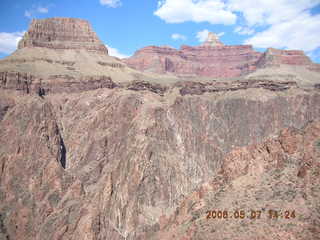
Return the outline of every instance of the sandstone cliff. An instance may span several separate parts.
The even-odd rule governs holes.
[[[163,73],[172,73],[177,75],[198,76],[204,76],[217,77],[222,78],[239,76],[254,71],[256,68],[255,64],[262,54],[253,50],[251,46],[242,45],[236,46],[217,46],[213,47],[209,45],[204,45],[195,47],[183,46],[178,50],[172,48],[151,46],[139,50],[130,58],[123,60],[129,66],[138,70],[150,72]]]
[[[282,65],[286,65],[305,66],[306,69],[313,71],[320,71],[320,65],[313,63],[302,51],[290,50],[279,50],[270,48],[263,54],[252,49],[252,46],[247,45],[232,46],[224,45],[214,33],[209,33],[208,38],[202,45],[193,47],[189,46],[183,46],[178,50],[173,48],[150,46],[139,50],[130,58],[123,60],[129,66],[137,70],[160,73],[172,73],[176,75],[202,76],[209,77],[221,78],[238,77],[256,71],[256,69],[270,67],[276,67]]]
[[[28,30],[20,41],[18,45],[18,49],[26,47],[42,47],[54,49],[84,49],[90,51],[97,52],[103,54],[108,54],[108,51],[106,47],[98,38],[96,34],[92,29],[90,25],[87,21],[81,19],[71,18],[52,18],[48,19],[33,20]]]

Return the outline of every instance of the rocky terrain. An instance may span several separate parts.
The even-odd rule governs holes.
[[[108,56],[106,51],[94,50],[81,43],[95,35],[81,19],[54,18],[32,22],[30,29],[19,45],[20,49],[0,62],[0,240],[24,239],[29,240],[54,240],[155,239],[204,240],[209,239],[320,240],[320,73],[306,69],[314,64],[301,61],[295,68],[280,50],[269,50],[263,54],[254,52],[249,46],[211,46],[217,41],[213,38],[201,47],[181,47],[205,63],[206,56],[201,54],[201,49],[227,48],[250,54],[247,59],[259,61],[260,70],[240,78],[224,79],[150,74],[131,69],[119,60]],[[230,56],[230,65],[245,63]],[[272,72],[267,63],[262,58],[273,58]],[[64,33],[75,26],[75,36]],[[64,27],[55,27],[56,22],[63,23]],[[154,46],[148,50],[159,51]],[[176,50],[165,48],[168,53]],[[220,212],[219,218],[212,212]],[[57,36],[54,41],[50,34]],[[67,46],[78,46],[71,49]]]
[[[18,50],[6,58],[0,61],[0,88],[7,89],[17,90],[24,93],[37,93],[39,88],[44,89],[45,93],[68,92],[75,92],[107,87],[112,87],[111,79],[116,82],[120,82],[158,78],[162,79],[165,77],[154,74],[145,74],[134,70],[128,67],[118,59],[108,56],[108,52],[105,46],[98,38],[88,22],[84,20],[71,18],[51,18],[49,19],[33,20],[28,31],[18,45]]]
[[[237,77],[253,72],[260,68],[284,65],[305,66],[308,70],[320,72],[320,65],[313,63],[302,51],[292,50],[279,50],[270,48],[264,53],[257,52],[249,45],[238,45],[234,46],[228,45],[224,45],[215,34],[209,32],[208,39],[202,45],[193,47],[189,46],[182,46],[179,50],[169,47],[148,46],[139,50],[131,57],[123,61],[129,66],[135,69],[143,71],[161,73],[172,73],[176,75],[189,76],[198,76],[224,78]]]

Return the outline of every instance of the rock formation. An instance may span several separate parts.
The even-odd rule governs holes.
[[[218,34],[217,36],[215,33],[210,32],[209,31],[208,36],[206,40],[202,45],[205,46],[215,47],[216,46],[221,46],[225,45],[219,40]]]
[[[301,66],[305,66],[311,70],[318,71],[320,71],[320,65],[312,63],[312,62],[309,57],[306,56],[303,51],[299,50],[281,50],[272,48],[268,48],[264,54],[262,56],[257,63],[258,67],[279,66],[284,64],[289,65]]]
[[[42,47],[54,49],[83,49],[103,54],[108,54],[108,51],[106,47],[99,39],[96,34],[92,29],[89,23],[85,20],[73,18],[50,18],[48,19],[34,19],[31,24],[28,30],[20,41],[18,45],[18,49],[26,47]]]
[[[214,47],[205,45],[203,46],[192,47],[184,45],[178,50],[172,48],[151,46],[139,50],[130,58],[123,60],[128,66],[141,71],[161,73],[171,73],[182,76],[208,76],[221,78],[239,76],[254,71],[256,68],[255,64],[261,56],[261,53],[254,51],[251,46],[244,45],[234,46],[218,46]]]
[[[152,75],[132,70],[119,61],[101,52],[80,46],[76,49],[50,48],[57,45],[39,42],[37,46],[31,45],[20,48],[12,56],[0,61],[0,209],[0,239],[44,240],[100,240],[104,239],[121,240],[168,240],[172,239],[187,240],[213,239],[318,240],[320,235],[320,177],[320,86],[319,77],[302,79],[273,75],[272,79],[254,76],[223,80],[180,78],[164,75]],[[148,47],[143,50],[148,56],[161,55],[171,55],[170,59],[185,59],[185,64],[197,61],[191,70],[205,66],[211,58],[228,60],[232,67],[226,74],[236,74],[236,67],[243,66],[250,69],[258,59],[267,58],[271,55],[257,53],[249,46],[207,46],[191,47],[183,46],[180,51],[167,47]],[[275,56],[274,65],[286,61],[281,52],[271,52]],[[296,56],[296,68],[303,64],[303,58]],[[167,61],[167,67],[180,66],[181,71],[187,71],[184,65],[170,65]],[[220,217],[213,218],[212,211],[221,212]],[[261,68],[268,68],[261,59]],[[84,63],[78,56],[87,58]],[[306,87],[300,82],[309,83]]]
[[[108,56],[108,51],[104,44],[98,38],[88,22],[84,20],[72,18],[47,18],[49,19],[33,20],[29,29],[19,43],[18,49],[11,55],[0,61],[0,88],[18,90],[24,93],[37,93],[40,87],[48,94],[60,92],[75,92],[115,86],[114,82],[118,82],[136,80],[152,77],[129,68],[118,59]]]
[[[123,60],[129,66],[137,70],[160,73],[171,73],[177,75],[202,76],[207,77],[223,78],[236,77],[244,75],[254,71],[258,68],[274,66],[278,66],[283,64],[304,66],[308,69],[314,71],[320,71],[320,65],[313,63],[302,51],[269,49],[263,54],[252,49],[251,45],[240,45],[234,46],[224,45],[214,33],[209,33],[206,41],[200,46],[190,47],[192,46],[182,46],[179,50],[171,48],[151,46],[140,49],[130,58]]]

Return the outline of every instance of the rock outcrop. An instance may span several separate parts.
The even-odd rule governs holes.
[[[221,78],[226,77],[233,77],[242,75],[254,71],[256,68],[255,64],[260,57],[261,53],[254,51],[251,46],[244,45],[234,46],[202,46],[192,47],[184,45],[178,50],[172,48],[151,46],[139,50],[130,58],[123,60],[128,66],[141,71],[161,73],[171,73],[182,76],[208,76]]]
[[[257,63],[257,67],[260,68],[270,67],[275,66],[279,66],[284,64],[287,65],[300,66],[304,66],[308,69],[312,71],[316,71],[320,72],[320,64],[316,64],[311,61],[309,57],[305,55],[303,51],[299,50],[281,50],[272,48],[268,48],[264,54],[261,57]]]
[[[160,73],[171,73],[177,75],[197,76],[221,78],[238,77],[253,72],[258,68],[274,66],[278,66],[283,64],[299,66],[306,66],[307,69],[314,71],[320,71],[320,65],[313,63],[302,51],[269,49],[264,53],[257,52],[249,45],[240,45],[234,46],[224,45],[214,33],[209,33],[208,38],[202,45],[193,47],[189,46],[182,46],[179,50],[172,48],[151,46],[140,49],[131,57],[123,60],[128,66],[141,71],[146,71]]]
[[[26,47],[42,47],[54,49],[83,49],[103,54],[108,54],[108,51],[106,47],[99,39],[96,34],[92,29],[88,21],[80,19],[74,18],[50,18],[46,19],[35,19],[32,21],[28,30],[18,44],[18,49]]]
[[[209,31],[208,36],[206,40],[202,45],[205,46],[209,46],[213,47],[218,46],[223,46],[224,44],[220,41],[219,36],[214,33],[210,32]]]

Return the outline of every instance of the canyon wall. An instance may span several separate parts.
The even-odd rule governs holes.
[[[303,51],[293,50],[281,50],[270,48],[264,53],[257,52],[249,45],[224,45],[215,34],[209,32],[208,39],[200,46],[182,46],[179,50],[168,47],[163,47],[151,46],[143,48],[135,52],[133,56],[123,60],[129,66],[137,70],[160,73],[169,73],[181,76],[198,76],[203,77],[226,78],[243,76],[260,68],[271,67],[275,67],[283,65],[305,66],[308,70],[320,72],[320,65],[314,63],[305,55]]]

